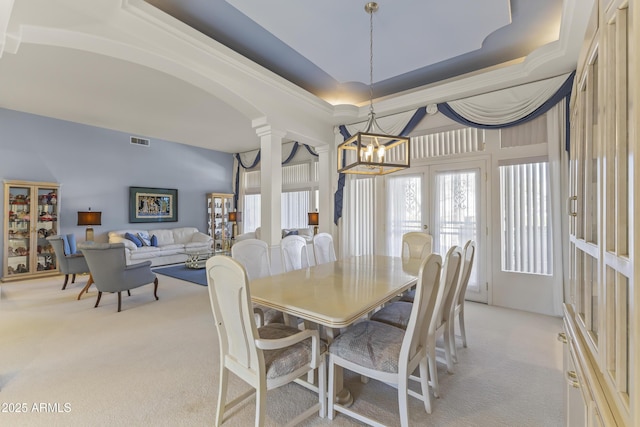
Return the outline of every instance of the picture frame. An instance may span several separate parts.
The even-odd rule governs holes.
[[[129,188],[129,223],[136,223],[161,222],[174,222],[178,221],[178,189],[170,189],[143,187],[129,187]]]

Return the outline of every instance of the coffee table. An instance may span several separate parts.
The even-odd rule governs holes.
[[[216,252],[212,250],[199,250],[197,251],[185,251],[180,253],[187,255],[187,259],[185,262],[185,267],[191,269],[201,269],[205,268],[206,261],[212,256],[216,254]]]

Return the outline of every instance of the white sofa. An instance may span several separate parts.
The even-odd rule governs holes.
[[[127,265],[149,260],[152,262],[152,266],[164,265],[182,262],[186,261],[187,255],[181,252],[188,251],[208,250],[212,248],[213,238],[204,233],[200,232],[194,227],[181,227],[170,229],[155,229],[151,230],[131,229],[111,231],[108,234],[109,243],[124,243],[125,249],[126,261]],[[133,242],[125,237],[126,232],[136,236],[140,233],[148,233],[149,237],[156,236],[157,240],[157,246],[146,246],[139,247]]]
[[[282,229],[282,237],[285,237],[287,233],[293,231],[297,231],[297,234],[304,238],[308,242],[306,243],[311,243],[313,239],[313,230],[310,226],[309,228]],[[242,240],[251,238],[256,239],[261,239],[261,228],[259,227],[253,232],[249,232],[237,235],[235,238],[236,241],[240,241]]]

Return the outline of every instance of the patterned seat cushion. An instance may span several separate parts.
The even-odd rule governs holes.
[[[266,373],[268,379],[277,378],[288,374],[305,365],[310,363],[312,355],[312,344],[311,337],[299,343],[282,349],[272,350],[265,350],[264,354]],[[278,339],[288,337],[301,331],[297,329],[283,324],[274,323],[268,324],[258,329],[259,336],[263,339]],[[327,346],[321,341],[320,350],[321,354],[326,352]]]
[[[384,323],[372,321],[363,321],[350,327],[333,341],[329,348],[330,353],[364,367],[384,372],[393,373],[398,373],[398,360],[405,332],[403,330]]]
[[[262,311],[264,318],[264,324],[267,325],[273,323],[285,323],[283,313],[277,310],[260,305],[254,303],[254,309],[258,309]],[[257,323],[257,317],[256,320]]]
[[[401,301],[413,303],[415,296],[415,289],[404,293],[400,299]]]
[[[413,303],[400,301],[387,305],[372,315],[371,320],[388,324],[401,329],[406,329],[413,306]]]

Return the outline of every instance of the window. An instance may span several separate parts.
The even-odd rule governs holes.
[[[501,237],[501,267],[503,271],[545,275],[553,275],[553,248],[550,206],[550,198],[548,162],[542,162],[499,166],[500,179]]]
[[[250,195],[245,195],[243,204],[244,208],[243,217],[244,224],[243,225],[243,232],[252,232],[256,230],[256,228],[260,227],[261,221],[261,194],[248,194]]]

